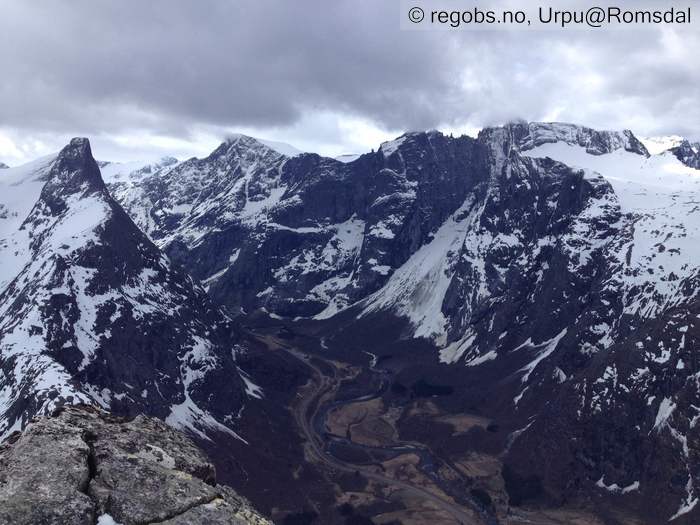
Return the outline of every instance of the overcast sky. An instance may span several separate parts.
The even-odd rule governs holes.
[[[171,154],[182,157],[207,155],[230,130],[290,143],[301,149],[329,155],[365,151],[406,130],[435,128],[466,133],[514,118],[576,122],[599,128],[629,128],[639,135],[681,134],[700,140],[700,8],[695,1],[697,22],[686,29],[506,31],[407,31],[400,28],[402,4],[397,0],[69,0],[0,0],[0,160],[12,165],[57,150],[72,136],[90,136],[97,158],[115,160],[150,158]],[[540,2],[520,2],[515,5],[536,9]],[[496,1],[478,3],[485,8],[495,6]],[[624,7],[640,3],[617,0]]]

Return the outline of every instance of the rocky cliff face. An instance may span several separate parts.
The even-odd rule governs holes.
[[[697,355],[700,276],[699,179],[694,146],[684,142],[653,156],[631,132],[607,132],[567,124],[516,123],[482,131],[477,138],[445,136],[437,132],[408,133],[347,164],[308,153],[290,157],[255,139],[239,136],[228,140],[206,159],[169,160],[125,173],[106,163],[107,186],[84,138],[73,141],[59,155],[2,172],[0,203],[0,434],[24,427],[30,417],[67,403],[89,402],[117,412],[152,414],[204,440],[217,433],[243,446],[236,425],[248,398],[261,395],[254,382],[239,373],[236,361],[242,345],[228,315],[262,312],[290,323],[312,323],[327,347],[353,351],[346,334],[382,329],[382,343],[370,349],[380,355],[385,345],[416,338],[427,342],[464,392],[465,402],[498,419],[509,436],[503,458],[513,501],[536,497],[555,502],[601,494],[615,503],[646,508],[651,522],[693,520],[698,511],[700,371]],[[264,449],[275,462],[280,448]],[[388,342],[389,326],[402,327]]]
[[[586,127],[562,123],[538,123],[516,122],[506,127],[512,135],[513,140],[519,149],[525,151],[547,144],[563,143],[568,145],[582,147],[589,155],[605,155],[621,150],[645,156],[649,156],[647,149],[634,135],[631,131],[625,130],[621,132],[601,131]],[[486,130],[486,135],[494,132]]]
[[[437,132],[410,133],[382,145],[379,151],[346,163],[309,154],[288,158],[250,137],[238,137],[222,145],[206,159],[194,159],[127,184],[121,181],[110,184],[111,190],[140,226],[173,258],[204,283],[213,299],[235,312],[264,308],[278,316],[326,318],[379,290],[401,266],[458,212],[463,213],[471,206],[479,204],[489,190],[495,165],[504,156],[503,148],[514,147],[525,149],[556,142],[580,146],[593,156],[622,150],[649,156],[645,148],[630,132],[610,133],[570,125],[518,124],[508,127],[507,147],[505,134],[486,132],[479,139],[446,137]]]
[[[231,323],[193,279],[172,264],[138,228],[108,192],[86,139],[75,139],[58,154],[20,168],[6,170],[0,180],[0,268],[0,436],[21,428],[35,414],[48,413],[61,404],[82,402],[95,404],[119,413],[147,413],[203,437],[208,433],[224,432],[236,437],[235,422],[244,404],[248,386],[236,367],[237,335]]]
[[[696,169],[700,169],[700,143],[691,144],[688,140],[684,140],[678,145],[670,150],[683,164]]]
[[[451,213],[457,209],[471,189],[487,175],[486,149],[467,137],[452,140],[438,133],[410,134],[349,164],[309,154],[288,158],[247,136],[223,144],[208,159],[188,161],[165,173],[157,173],[127,187],[117,183],[109,187],[142,228],[171,256],[205,284],[211,297],[235,312],[264,307],[278,315],[305,316],[330,314],[378,289],[396,267],[403,263]],[[405,158],[397,152],[404,143]]]
[[[430,340],[442,362],[463,367],[463,382],[479,395],[473,401],[508,423],[511,434],[507,457],[511,486],[534,486],[551,500],[561,502],[574,495],[597,493],[646,506],[653,521],[693,519],[700,485],[697,421],[700,391],[697,346],[700,218],[697,208],[700,174],[694,165],[692,145],[653,156],[631,132],[598,131],[570,124],[515,123],[485,130],[475,139],[448,137],[436,132],[409,133],[348,164],[312,155],[284,156],[249,138],[225,143],[209,159],[189,161],[166,173],[153,173],[120,195],[120,200],[159,245],[205,284],[211,297],[234,313],[263,309],[273,315],[329,323],[386,326],[398,319],[407,326],[401,336]],[[203,182],[214,175],[212,187]]]
[[[43,417],[32,421],[22,433],[13,433],[0,449],[0,525],[48,525],[110,523],[129,525],[152,523],[183,524],[199,524],[272,525],[269,521],[256,512],[249,503],[229,488],[217,485],[215,470],[204,454],[187,438],[158,420],[140,416],[132,420],[121,419],[89,407],[67,407],[51,417]]]

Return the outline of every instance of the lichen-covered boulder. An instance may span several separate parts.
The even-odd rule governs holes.
[[[227,487],[216,485],[215,469],[204,454],[187,437],[158,420],[142,416],[129,420],[115,417],[91,407],[65,407],[53,416],[34,420],[23,433],[14,434],[0,446],[0,525],[33,525],[115,523],[126,525],[157,523],[180,524],[202,524],[267,525],[272,523],[258,514],[246,500]]]

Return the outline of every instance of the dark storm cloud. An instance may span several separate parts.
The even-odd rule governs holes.
[[[108,117],[110,108],[121,108],[115,118],[131,118],[136,107],[165,120],[193,119],[215,124],[273,125],[291,123],[305,110],[329,108],[366,113],[391,126],[430,124],[435,103],[425,98],[430,95],[447,96],[455,89],[449,49],[444,49],[436,35],[400,35],[395,10],[377,9],[378,2],[195,1],[103,2],[91,0],[66,3],[50,2],[12,2],[0,23],[3,74],[1,117],[2,121],[47,126],[73,118],[88,122],[96,116]],[[401,115],[399,100],[412,110]]]
[[[135,129],[184,138],[195,125],[228,127],[245,126],[259,128],[292,126],[309,113],[328,111],[363,118],[384,129],[412,129],[469,123],[481,125],[516,117],[574,120],[601,127],[641,127],[644,133],[679,131],[697,134],[700,74],[692,59],[700,54],[698,27],[679,36],[671,31],[569,31],[400,31],[398,0],[269,1],[259,0],[42,1],[2,0],[0,24],[0,127],[47,131],[80,130],[85,133],[122,133]]]

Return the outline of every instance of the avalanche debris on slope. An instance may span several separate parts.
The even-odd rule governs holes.
[[[207,287],[209,295],[235,312],[259,309],[274,317],[327,319],[346,309],[359,315],[358,323],[395,315],[407,321],[406,334],[433,340],[444,363],[460,363],[471,382],[485,376],[507,392],[496,392],[524,430],[510,448],[527,456],[530,436],[553,446],[569,441],[559,427],[587,429],[580,446],[589,454],[594,444],[624,435],[583,473],[595,488],[597,479],[612,496],[637,483],[641,497],[657,489],[661,481],[649,478],[628,447],[662,447],[676,470],[685,469],[690,485],[670,475],[664,478],[674,508],[665,517],[694,507],[694,447],[700,387],[693,351],[698,339],[696,297],[700,287],[697,146],[684,141],[659,154],[651,142],[648,148],[630,132],[599,131],[569,124],[516,123],[483,130],[477,139],[446,137],[438,133],[408,133],[349,163],[303,154],[290,159],[253,139],[240,136],[221,145],[209,158],[192,160],[142,178],[118,197],[139,225]],[[624,497],[637,497],[631,488]]]
[[[397,159],[383,160],[386,165],[372,166],[373,176],[359,161],[347,164],[313,155],[283,156],[259,141],[246,136],[235,136],[205,159],[191,159],[165,172],[154,173],[128,188],[115,187],[113,191],[134,219],[158,245],[204,283],[212,297],[223,300],[235,312],[241,309],[264,308],[276,315],[327,318],[355,301],[365,288],[376,289],[395,269],[391,247],[402,242],[401,236],[420,191],[428,191],[434,182],[421,173],[408,174],[395,164]],[[242,279],[254,279],[256,284],[247,291],[228,293],[232,285]],[[409,142],[426,140],[422,134],[410,134],[394,145],[398,148]],[[263,252],[264,264],[252,267]],[[235,258],[226,257],[222,252],[237,253]],[[446,140],[434,134],[434,140]],[[428,231],[417,231],[424,237]],[[385,159],[379,152],[375,157]]]
[[[383,288],[365,300],[368,305],[360,315],[365,315],[385,309],[393,309],[397,314],[407,317],[415,328],[415,336],[435,339],[439,343],[445,340],[447,320],[442,311],[442,304],[453,274],[459,250],[466,243],[476,244],[482,242],[478,237],[476,224],[481,210],[473,210],[473,201],[469,200],[451,216],[445,222],[425,245],[421,246],[401,267],[394,272]],[[459,358],[464,350],[457,355],[453,352],[447,352],[443,358],[450,362]]]

